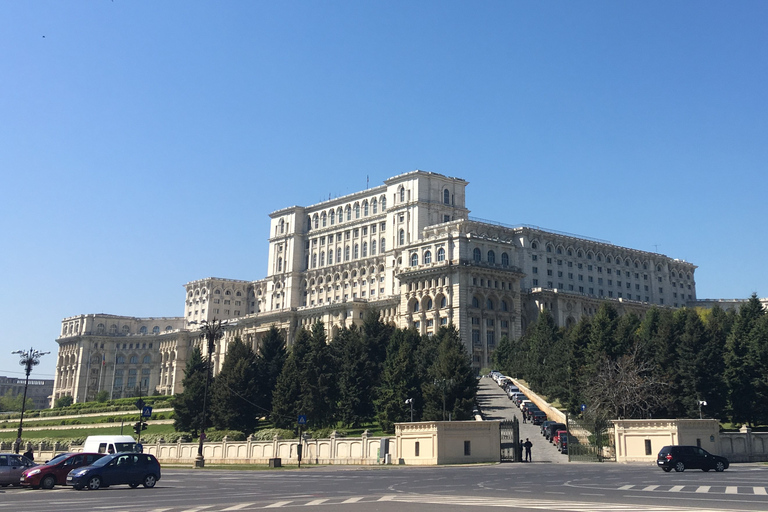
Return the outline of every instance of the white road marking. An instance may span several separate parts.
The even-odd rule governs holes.
[[[356,503],[363,499],[363,497],[351,497],[342,502],[342,504],[349,504]]]
[[[698,493],[708,493],[711,487],[709,486],[699,486],[696,490],[695,492]]]
[[[629,490],[633,488],[635,486],[630,484],[631,485],[625,485],[618,488],[618,490]]]
[[[322,504],[328,501],[327,497],[326,499],[316,499],[309,502],[304,505],[306,506],[313,506]]]
[[[378,499],[377,501],[393,501],[396,496],[394,495],[385,495]]]
[[[678,492],[682,491],[685,486],[677,485],[679,486],[673,486],[670,490],[669,488],[669,492]]]
[[[251,506],[255,504],[256,503],[242,503],[237,505],[236,505],[223,509],[222,508],[222,512],[229,511],[234,511],[243,509]]]
[[[764,487],[753,487],[753,493],[756,495],[767,495],[766,488]]]
[[[291,501],[279,501],[266,506],[263,508],[279,508],[289,504],[293,502]]]
[[[650,485],[645,487],[641,490],[646,491],[652,491],[656,490],[659,486],[660,485]]]
[[[725,490],[725,493],[728,494],[738,494],[738,487],[734,486],[727,486]]]

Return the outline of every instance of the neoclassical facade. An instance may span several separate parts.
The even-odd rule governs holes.
[[[210,277],[186,283],[183,317],[146,319],[109,315],[80,315],[62,320],[54,398],[69,394],[79,401],[90,399],[105,388],[114,398],[139,392],[179,393],[189,350],[198,342],[199,323],[217,318],[227,322],[226,337],[212,356],[216,372],[221,367],[229,340],[238,335],[256,350],[264,334],[274,325],[283,332],[290,345],[299,329],[322,320],[331,339],[342,327],[360,323],[367,308],[376,308],[385,322],[400,327],[412,327],[427,335],[450,323],[457,327],[477,370],[489,363],[491,354],[502,337],[519,337],[544,308],[552,312],[560,325],[567,326],[595,313],[602,301],[612,301],[619,311],[643,314],[652,305],[677,308],[697,300],[693,264],[659,254],[616,246],[607,242],[526,226],[511,226],[471,218],[465,202],[466,180],[417,170],[388,179],[383,185],[306,207],[294,206],[271,213],[267,277],[254,282]]]

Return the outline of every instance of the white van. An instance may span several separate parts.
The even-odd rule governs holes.
[[[106,453],[108,454],[122,452],[135,452],[140,453],[142,448],[138,445],[133,437],[125,435],[97,435],[87,437],[84,444],[83,452],[90,453]]]

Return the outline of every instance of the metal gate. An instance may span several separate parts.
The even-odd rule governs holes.
[[[521,462],[519,443],[519,423],[516,417],[512,420],[502,421],[500,425],[500,444],[501,462]]]
[[[566,414],[566,421],[568,434],[568,461],[601,462],[616,462],[616,457],[612,421],[597,419],[579,419]]]

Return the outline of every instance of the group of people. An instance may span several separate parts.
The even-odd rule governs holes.
[[[532,462],[531,449],[533,445],[529,438],[526,438],[525,442],[522,441],[522,438],[519,442],[519,449],[520,461]],[[523,452],[526,455],[523,459]]]

